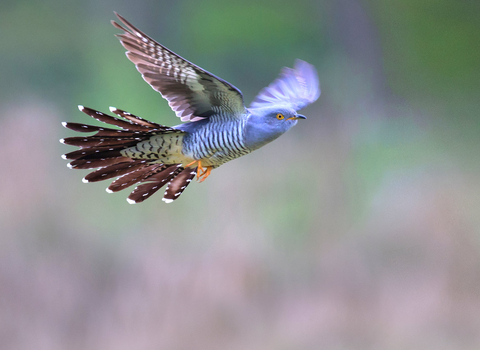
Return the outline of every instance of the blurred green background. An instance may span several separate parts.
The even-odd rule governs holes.
[[[480,2],[471,0],[340,0],[256,1],[192,0],[90,1],[3,1],[0,5],[0,175],[0,349],[295,349],[480,349]],[[321,99],[301,112],[309,118],[274,143],[218,169],[202,184],[193,184],[177,202],[166,206],[158,194],[140,205],[129,205],[125,200],[128,193],[106,194],[107,183],[82,184],[81,179],[88,171],[71,171],[59,156],[75,148],[59,144],[58,139],[75,134],[61,127],[60,121],[92,122],[75,107],[80,104],[104,111],[111,105],[166,125],[179,124],[166,102],[143,81],[114,35],[119,32],[110,25],[114,10],[170,49],[241,88],[248,104],[259,90],[274,80],[282,66],[292,66],[296,57],[316,65],[322,86]]]

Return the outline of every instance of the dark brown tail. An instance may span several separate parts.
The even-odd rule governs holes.
[[[95,132],[94,135],[83,137],[68,137],[59,141],[65,144],[79,147],[81,149],[62,155],[63,159],[73,160],[67,165],[73,169],[98,169],[85,176],[83,182],[95,182],[117,177],[106,190],[110,193],[116,192],[135,184],[139,184],[128,197],[127,201],[132,204],[144,201],[165,185],[167,185],[163,200],[168,203],[178,198],[195,176],[197,169],[183,168],[181,164],[162,164],[155,160],[133,159],[122,155],[121,151],[149,138],[154,135],[171,132],[177,130],[148,121],[121,110],[111,107],[111,111],[121,118],[113,117],[89,108],[79,106],[80,111],[102,122],[120,127],[121,129],[106,128],[84,124],[63,122],[62,125],[67,128],[78,132],[87,133]]]

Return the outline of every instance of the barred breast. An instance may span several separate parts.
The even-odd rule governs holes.
[[[208,123],[202,125],[194,131],[186,135],[183,140],[183,154],[196,160],[202,160],[202,166],[211,166],[215,168],[229,161],[252,152],[245,146],[244,138],[246,120],[243,118],[227,118],[224,116],[211,116]]]

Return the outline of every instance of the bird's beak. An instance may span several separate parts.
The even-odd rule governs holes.
[[[288,118],[288,120],[296,120],[303,119],[307,119],[305,116],[297,114],[295,117]]]

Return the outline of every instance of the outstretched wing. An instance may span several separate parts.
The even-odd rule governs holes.
[[[126,55],[133,62],[145,81],[155,90],[159,92],[168,102],[171,108],[182,121],[193,121],[203,119],[217,113],[228,115],[238,116],[246,112],[242,94],[236,87],[186,60],[160,44],[136,28],[121,16],[116,14],[119,19],[126,28],[112,20],[112,24],[117,28],[124,31],[124,34],[117,35],[121,43],[127,50]]]
[[[260,108],[270,107],[274,105],[290,108],[297,111],[316,101],[320,95],[320,88],[317,73],[313,65],[301,60],[296,59],[294,69],[285,67],[282,70],[279,77],[257,95],[249,108],[253,109]]]

